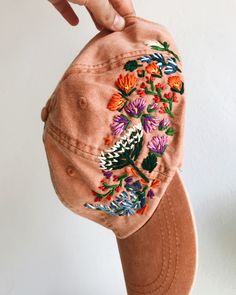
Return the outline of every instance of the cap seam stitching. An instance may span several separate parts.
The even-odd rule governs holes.
[[[90,152],[82,150],[82,149],[77,146],[70,143],[66,141],[54,130],[49,126],[46,126],[46,132],[50,135],[60,144],[70,151],[75,154],[79,154],[77,153],[76,153],[67,147],[70,146],[84,154],[87,154],[88,156],[99,157],[99,154],[94,154]],[[173,175],[166,174],[168,173],[162,172],[157,169],[158,170],[153,170],[152,174],[153,173],[158,173],[156,174],[161,175],[164,177],[168,177],[166,178],[173,177]],[[89,161],[100,162],[96,159],[91,159],[85,158],[89,160],[91,160]],[[177,169],[175,168],[173,169],[169,169],[170,173],[175,171]],[[93,148],[92,146],[88,145],[83,145],[89,148]],[[66,134],[62,131],[57,127],[55,127],[59,129],[59,132],[64,134]],[[96,148],[98,149],[96,150],[102,151],[103,149]],[[54,134],[55,134],[56,137],[50,133],[50,131]],[[71,138],[71,137],[67,135],[66,135],[70,140]],[[76,141],[78,140],[74,139],[72,139]],[[81,156],[83,155],[80,156],[84,158],[86,157]],[[50,123],[53,125],[51,122]],[[56,138],[57,137],[59,138]]]

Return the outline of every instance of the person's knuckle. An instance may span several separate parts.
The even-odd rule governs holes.
[[[105,14],[103,18],[103,21],[106,25],[111,26],[113,23],[115,18],[115,14],[113,13],[107,13],[109,14]]]

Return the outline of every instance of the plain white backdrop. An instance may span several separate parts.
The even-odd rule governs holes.
[[[41,109],[68,65],[86,43],[97,31],[85,9],[80,7],[75,7],[81,19],[79,27],[70,27],[47,1],[1,1],[0,18],[0,139],[1,144],[0,161],[0,295],[125,295],[126,291],[116,240],[112,232],[95,223],[75,215],[61,204],[54,191],[50,180],[48,167],[41,137],[43,126],[40,116]],[[185,0],[179,1],[135,0],[137,15],[165,25],[171,32],[182,54],[187,92],[187,102],[184,153],[184,161],[182,175],[189,193],[197,224],[199,245],[199,268],[192,295],[236,295],[236,154],[236,33],[236,0]]]

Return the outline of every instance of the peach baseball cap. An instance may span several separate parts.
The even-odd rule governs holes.
[[[126,28],[119,32],[110,32],[104,29],[91,39],[72,62],[67,69],[41,112],[41,118],[44,123],[43,140],[53,186],[57,195],[65,206],[77,214],[93,221],[113,231],[118,243],[128,294],[189,294],[195,277],[197,260],[196,231],[194,219],[187,191],[179,174],[183,159],[184,118],[186,101],[182,62],[177,48],[169,32],[161,25],[130,14],[126,18]]]

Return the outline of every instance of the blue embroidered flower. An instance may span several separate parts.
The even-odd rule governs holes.
[[[85,203],[87,204],[83,205],[87,208],[98,210],[108,213],[110,215],[127,216],[136,214],[136,210],[142,208],[141,203],[138,197],[134,192],[130,192],[128,193],[124,191],[120,193],[120,194],[117,198],[108,205],[98,204]]]
[[[125,187],[127,190],[128,191],[133,191],[135,192],[141,189],[142,187],[141,183],[139,182],[141,181],[135,181],[134,183],[130,184],[126,184]]]
[[[150,63],[154,61],[157,61],[157,66],[158,64],[159,68],[161,68],[166,64],[165,61],[164,56],[162,54],[158,53],[156,53],[149,55],[145,55],[139,58],[142,62],[145,62]]]
[[[164,73],[168,75],[175,73],[177,71],[181,72],[181,71],[178,67],[177,62],[176,64],[176,59],[174,58],[168,58],[168,61],[165,68]]]

